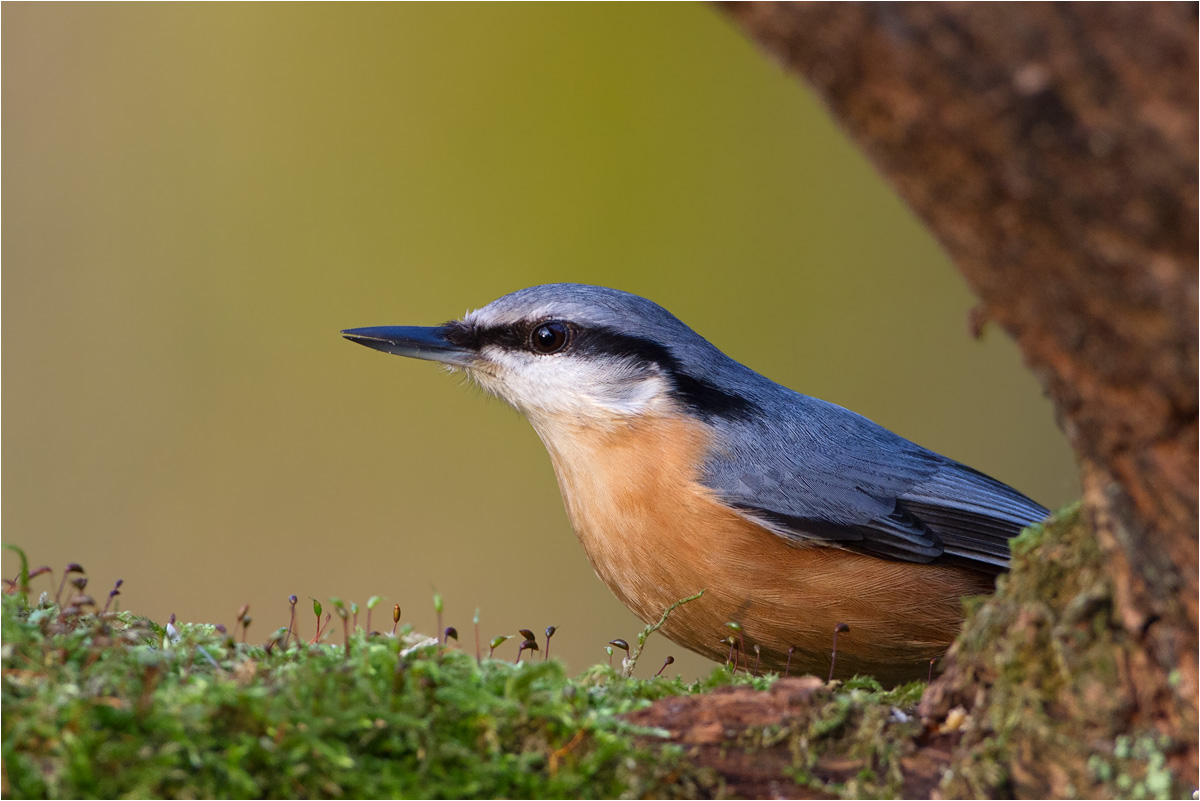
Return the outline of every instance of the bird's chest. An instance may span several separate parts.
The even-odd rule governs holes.
[[[711,441],[704,425],[687,419],[655,418],[604,426],[573,426],[539,431],[549,450],[571,523],[597,575],[643,620],[657,619],[666,606],[711,584],[714,561],[713,537],[729,526],[742,526],[746,523],[716,502],[698,480],[701,465]]]

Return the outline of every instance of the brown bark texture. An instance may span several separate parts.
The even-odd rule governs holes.
[[[965,4],[737,3],[721,7],[761,46],[803,77],[942,243],[981,300],[976,318],[995,321],[1012,336],[1053,400],[1081,464],[1086,506],[1110,562],[1120,620],[1141,653],[1135,703],[1140,717],[1183,742],[1195,743],[1197,720],[1197,394],[1198,111],[1197,5],[1193,3]],[[1195,747],[1183,761],[1194,782]]]

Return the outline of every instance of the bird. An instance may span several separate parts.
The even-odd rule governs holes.
[[[1006,484],[901,437],[855,412],[782,386],[728,356],[656,302],[621,290],[584,284],[556,283],[523,288],[444,324],[430,327],[390,326],[345,329],[343,337],[378,351],[440,363],[511,405],[529,421],[548,451],[571,525],[597,576],[642,622],[654,623],[675,603],[703,591],[698,599],[676,607],[661,629],[670,641],[719,662],[753,648],[763,670],[822,674],[831,667],[830,639],[837,628],[836,678],[870,675],[888,686],[924,677],[932,661],[943,656],[964,622],[963,597],[990,593],[1010,559],[1009,539],[1048,516],[1048,510]]]

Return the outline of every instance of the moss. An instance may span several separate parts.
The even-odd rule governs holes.
[[[557,661],[513,664],[476,658],[432,644],[399,654],[403,639],[353,633],[348,656],[342,646],[261,647],[238,644],[209,625],[181,625],[174,640],[158,625],[129,615],[63,617],[51,601],[29,609],[15,596],[3,597],[3,724],[4,796],[13,797],[549,797],[694,796],[716,783],[714,776],[686,765],[678,748],[645,749],[635,743],[641,733],[619,716],[658,697],[692,690],[681,682],[623,679],[604,668],[572,681]]]
[[[814,790],[841,798],[899,798],[905,781],[901,760],[916,750],[916,739],[923,727],[912,712],[925,686],[921,681],[885,692],[872,678],[856,677],[836,692],[826,691],[802,714],[788,724],[788,744],[793,758],[792,775],[800,783]],[[840,763],[851,765],[850,774],[842,778],[830,778],[831,767]]]
[[[1126,643],[1123,631],[1114,620],[1113,588],[1105,570],[1104,559],[1079,505],[1060,512],[1043,525],[1031,527],[1013,542],[1012,571],[999,579],[996,595],[971,607],[962,633],[951,652],[946,680],[932,691],[923,706],[942,714],[956,704],[971,710],[955,760],[941,787],[949,797],[1177,797],[1186,789],[1172,783],[1165,755],[1174,745],[1153,731],[1130,731],[1134,714]]]
[[[572,680],[558,662],[511,662],[476,658],[401,630],[398,637],[351,634],[349,646],[284,644],[274,635],[267,646],[245,645],[211,625],[162,626],[130,614],[69,614],[44,597],[32,607],[17,594],[3,597],[3,724],[4,796],[18,797],[697,797],[737,792],[714,769],[689,762],[686,749],[666,742],[664,731],[633,726],[622,716],[663,697],[707,693],[730,685],[768,691],[777,677],[734,674],[723,667],[697,683],[666,679],[638,680],[600,664]],[[801,784],[825,794],[872,797],[896,795],[902,783],[900,758],[913,750],[919,726],[910,715],[924,685],[918,683],[887,692],[870,678],[822,686],[777,725],[749,730],[723,744],[730,752],[782,748],[780,765]],[[829,772],[829,759],[851,768]]]

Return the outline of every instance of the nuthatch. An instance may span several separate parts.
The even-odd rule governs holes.
[[[887,684],[924,677],[929,661],[943,654],[962,624],[962,596],[992,592],[994,576],[1009,565],[1009,539],[1048,514],[1046,509],[997,480],[921,447],[846,409],[787,389],[733,360],[654,302],[618,290],[577,284],[550,284],[516,291],[441,327],[363,327],[342,332],[346,338],[377,350],[441,363],[466,374],[526,416],[549,452],[571,523],[597,575],[642,621],[656,621],[672,603],[704,590],[702,598],[677,608],[662,630],[671,640],[719,662],[728,657],[727,622],[738,622],[745,642],[760,646],[763,666],[780,670],[794,648],[793,667],[822,675],[828,668],[830,636],[838,623],[849,624],[836,659],[837,675],[872,674]]]

